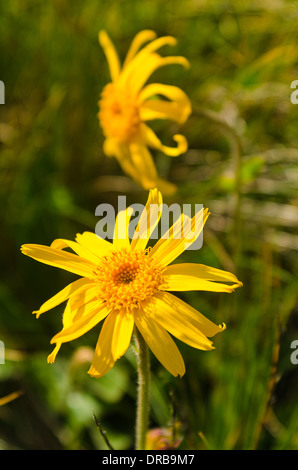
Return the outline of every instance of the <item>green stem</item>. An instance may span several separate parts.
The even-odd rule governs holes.
[[[147,345],[139,331],[136,328],[135,333],[135,338],[137,347],[138,361],[138,390],[137,405],[136,428],[136,450],[144,450],[149,419],[150,397],[150,368],[149,351]]]

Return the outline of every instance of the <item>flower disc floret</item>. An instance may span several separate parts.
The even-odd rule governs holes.
[[[115,138],[120,142],[129,142],[135,135],[139,129],[140,122],[139,109],[136,99],[131,94],[125,90],[117,87],[111,83],[106,85],[102,93],[99,103],[99,119],[104,133],[106,137]]]
[[[142,251],[137,250],[133,251],[125,249],[121,249],[103,257],[101,262],[96,271],[96,278],[99,288],[99,299],[107,303],[107,309],[133,311],[134,309],[142,307],[142,303],[149,299],[156,293],[163,282],[163,269],[155,259],[149,256],[148,250]]]

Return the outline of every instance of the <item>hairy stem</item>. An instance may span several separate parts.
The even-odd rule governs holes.
[[[137,347],[138,363],[138,390],[137,405],[136,428],[136,450],[144,450],[145,448],[146,435],[148,427],[150,402],[150,368],[149,351],[147,345],[139,331],[136,328],[135,333],[135,338]]]

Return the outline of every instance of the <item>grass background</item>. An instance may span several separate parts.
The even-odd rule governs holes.
[[[93,419],[94,411],[115,449],[133,448],[136,386],[135,358],[130,350],[103,379],[95,380],[86,375],[98,334],[96,328],[78,340],[63,346],[54,365],[47,365],[46,358],[51,351],[50,339],[61,327],[61,308],[49,312],[38,320],[30,313],[74,278],[69,274],[38,263],[22,255],[19,249],[23,243],[50,244],[54,238],[73,238],[78,231],[93,230],[98,220],[93,213],[99,203],[117,204],[117,195],[126,195],[128,204],[146,201],[147,194],[123,174],[116,160],[107,159],[102,152],[103,137],[97,121],[97,103],[100,92],[109,79],[107,64],[97,38],[99,29],[107,29],[123,59],[134,34],[143,29],[154,29],[159,36],[171,34],[179,39],[176,48],[164,48],[163,54],[182,54],[192,63],[189,72],[175,65],[158,70],[151,80],[180,86],[190,97],[195,112],[181,130],[166,122],[155,122],[153,127],[165,143],[170,143],[173,133],[182,132],[189,141],[189,152],[175,159],[156,153],[154,157],[160,174],[179,185],[178,193],[166,203],[202,203],[211,210],[201,251],[184,253],[178,261],[197,262],[232,271],[243,281],[244,287],[231,295],[202,292],[180,294],[182,298],[217,323],[226,322],[227,330],[215,339],[216,350],[205,353],[178,342],[188,370],[182,379],[172,378],[152,356],[153,373],[151,427],[172,427],[174,417],[182,438],[181,449],[298,449],[297,365],[291,363],[291,341],[298,339],[297,303],[298,139],[297,129],[298,107],[291,103],[291,81],[298,79],[298,3],[284,0],[250,1],[157,0],[125,1],[16,0],[0,3],[0,78],[5,84],[5,105],[0,105],[0,202],[1,218],[0,339],[5,345],[5,364],[0,365],[0,397],[21,388],[23,396],[0,408],[0,449],[106,449]]]

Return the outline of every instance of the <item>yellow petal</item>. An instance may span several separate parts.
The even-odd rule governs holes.
[[[47,362],[50,364],[54,363],[54,362],[59,351],[61,346],[61,343],[57,343],[54,349],[51,354],[49,354],[47,358]]]
[[[185,111],[174,103],[161,100],[148,100],[141,106],[140,111],[140,117],[143,122],[149,121],[157,119],[167,119],[171,120],[180,124],[186,121],[185,115],[187,114],[182,112]]]
[[[33,312],[37,318],[43,313],[59,305],[65,301],[79,289],[84,286],[91,284],[86,278],[82,278],[77,280],[70,284],[60,291],[55,295],[44,303],[42,305],[38,310]]]
[[[173,375],[182,377],[185,372],[185,367],[183,359],[175,343],[165,329],[155,322],[147,315],[141,311],[135,314],[135,322],[138,329],[152,352],[165,368]]]
[[[166,266],[172,262],[175,259],[188,247],[197,240],[201,233],[204,225],[209,215],[208,209],[201,209],[191,220],[187,215],[183,214],[166,233],[162,235],[162,237],[154,246],[150,251],[150,255],[160,259],[163,265]]]
[[[156,188],[151,190],[150,190],[148,199],[145,207],[140,217],[131,245],[132,249],[144,250],[146,247],[150,237],[153,231],[157,225],[160,219],[162,211],[162,196],[160,192]]]
[[[71,309],[71,305],[69,301],[68,301],[64,310],[62,320],[63,328],[66,328],[72,325],[74,321],[75,314],[77,313],[76,311]]]
[[[150,313],[151,317],[171,333],[182,341],[196,348],[209,350],[213,349],[212,342],[207,339],[221,332],[225,329],[225,325],[217,325],[208,319],[198,311],[177,297],[169,293],[161,292],[156,294],[152,300],[150,308]]]
[[[168,265],[163,274],[164,278],[164,285],[160,286],[160,290],[179,291],[201,290],[216,292],[232,292],[236,288],[242,286],[242,283],[231,273],[199,264],[191,263],[183,263],[169,266]]]
[[[109,312],[106,307],[105,304],[101,304],[97,301],[93,301],[84,306],[81,310],[84,314],[80,313],[80,318],[69,326],[63,329],[57,334],[52,338],[51,343],[62,343],[71,341],[81,336],[98,324],[102,319],[106,317]],[[75,311],[76,313],[79,311]]]
[[[150,185],[157,180],[157,172],[151,155],[146,146],[144,145],[142,140],[138,140],[140,141],[135,141],[130,144],[129,148],[131,155],[132,162],[139,174],[139,176],[143,182],[148,182]],[[152,188],[152,186],[149,186],[148,189]]]
[[[93,273],[94,269],[96,266],[92,263],[76,255],[51,248],[46,246],[33,244],[26,244],[21,247],[22,253],[36,260],[45,264],[60,268],[78,275],[91,278],[94,276]]]
[[[141,124],[141,133],[145,143],[150,147],[157,149],[161,151],[167,155],[173,157],[178,156],[187,151],[188,146],[187,141],[184,136],[178,134],[173,136],[173,140],[178,144],[176,148],[170,147],[163,145],[154,132],[145,124]]]
[[[78,321],[81,320],[87,316],[92,312],[101,310],[104,306],[102,301],[98,299],[98,288],[94,287],[81,292],[71,297],[67,303],[65,310],[64,310],[62,322],[63,324],[63,331],[64,331],[76,323],[78,327]]]
[[[163,195],[168,196],[172,196],[177,190],[177,186],[174,184],[161,178],[158,178],[155,185],[161,192]]]
[[[89,250],[93,253],[99,258],[105,256],[113,250],[113,244],[101,238],[94,233],[85,231],[81,234],[76,234],[76,241],[81,245]],[[98,265],[98,260],[97,263]]]
[[[126,144],[121,144],[114,139],[110,138],[105,140],[104,145],[104,152],[107,156],[112,157],[116,157],[124,172],[132,178],[136,182],[142,186],[142,182],[138,168],[135,167],[132,161],[130,153],[129,148]]]
[[[78,318],[79,314],[86,314],[87,309],[83,307],[92,301],[96,301],[100,306],[101,302],[98,298],[98,293],[99,287],[97,283],[93,282],[88,284],[84,286],[72,295],[69,299],[68,303],[72,312],[78,311],[80,312],[75,314],[74,318]],[[63,323],[65,326],[66,317],[65,312],[63,317],[64,321]]]
[[[100,377],[106,374],[113,366],[116,360],[125,353],[130,343],[133,325],[133,316],[129,314],[118,313],[112,312],[106,319],[102,327],[97,343],[92,364],[88,372],[92,377]]]
[[[13,392],[5,396],[0,398],[0,406],[6,405],[7,404],[16,399],[24,393],[21,391],[15,391],[17,392]]]
[[[133,212],[133,208],[129,207],[127,209],[119,212],[116,217],[114,232],[113,239],[113,246],[117,249],[121,249],[123,248],[130,249],[129,228],[130,219]]]
[[[106,155],[116,157],[124,172],[128,175],[138,184],[147,190],[157,188],[165,195],[173,195],[177,189],[175,185],[158,177],[152,157],[146,146],[144,146],[143,142],[138,141],[132,145],[121,144],[114,139],[110,138],[105,140],[104,145],[104,151]],[[132,155],[131,149],[134,151]]]
[[[52,242],[51,247],[52,248],[59,250],[61,250],[68,247],[70,248],[77,254],[81,257],[88,260],[96,265],[98,264],[99,260],[99,256],[98,256],[93,253],[87,248],[86,247],[79,244],[74,241],[63,239],[57,239]]]
[[[134,67],[130,72],[130,76],[121,78],[121,82],[122,86],[126,86],[128,82],[131,83],[131,89],[133,93],[138,93],[150,77],[157,69],[165,66],[174,64],[181,65],[188,68],[190,63],[184,57],[180,56],[176,56],[162,57],[155,53],[149,55],[144,57],[143,61],[139,63],[133,61]],[[125,73],[128,68],[125,70]],[[126,81],[124,80],[126,77]]]
[[[193,317],[191,322],[186,316],[177,311],[173,307],[174,303],[163,301],[163,297],[157,295],[151,301],[149,306],[145,309],[149,316],[150,314],[150,318],[164,328],[171,334],[183,342],[195,348],[203,350],[209,350],[213,349],[211,341],[202,333],[198,327],[198,321],[197,323]],[[166,294],[169,296],[172,294]]]
[[[128,65],[135,56],[144,43],[151,40],[155,39],[156,35],[155,31],[149,30],[143,30],[136,35],[132,42],[123,65],[123,69]]]
[[[139,54],[139,56],[145,56],[154,52],[166,45],[170,45],[172,46],[176,45],[177,41],[173,36],[165,36],[156,39],[142,49],[142,50]]]
[[[123,157],[121,156],[120,158],[119,142],[115,139],[111,137],[107,137],[109,138],[106,138],[103,144],[103,151],[106,156],[111,158],[112,157],[117,157],[115,158],[120,159]]]
[[[139,97],[139,102],[141,105],[140,116],[143,121],[154,119],[170,119],[181,124],[185,122],[191,113],[191,105],[190,101],[184,92],[179,88],[175,86],[166,85],[155,83],[148,85],[141,90]],[[164,96],[171,101],[159,100],[147,100],[151,97],[156,95]]]
[[[114,316],[114,326],[111,344],[111,352],[112,356],[115,361],[121,357],[125,353],[128,348],[130,343],[134,325],[134,317],[132,313],[128,313],[124,311],[125,312],[114,313],[116,312],[111,313],[110,316]],[[110,318],[109,321],[113,321]]]
[[[135,82],[135,79],[138,74],[146,65],[151,58],[155,56],[160,58],[160,56],[154,52],[165,45],[175,45],[177,41],[174,37],[168,36],[159,38],[153,41],[136,54],[130,62],[126,64],[122,71],[120,78],[119,83],[123,86],[129,82],[131,83]]]
[[[112,81],[116,81],[119,76],[121,67],[120,64],[119,58],[114,46],[106,32],[103,30],[99,32],[99,41],[104,51],[109,67],[111,77]]]

